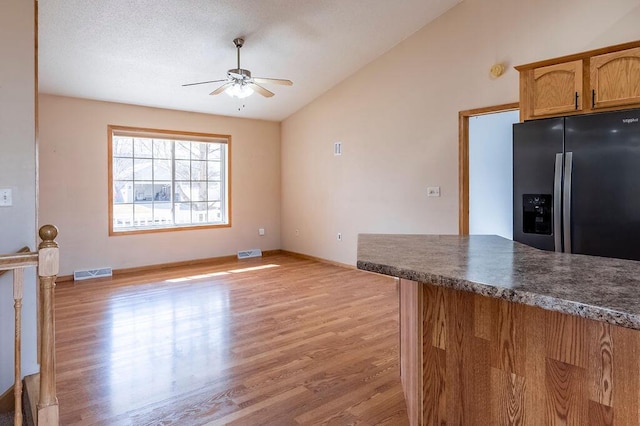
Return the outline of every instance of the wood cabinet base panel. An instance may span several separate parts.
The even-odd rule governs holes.
[[[400,309],[402,380],[411,424],[520,425],[640,425],[640,358],[640,332],[595,321],[424,283],[400,280]],[[422,382],[410,379],[417,376]]]

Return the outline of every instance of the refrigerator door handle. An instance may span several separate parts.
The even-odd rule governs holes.
[[[564,252],[568,253],[572,253],[571,240],[571,201],[572,179],[572,152],[566,152],[564,166],[564,180],[563,203]]]
[[[556,252],[562,252],[561,221],[561,201],[562,179],[563,157],[563,153],[557,153],[555,161],[554,186],[553,199],[553,222],[554,248]]]

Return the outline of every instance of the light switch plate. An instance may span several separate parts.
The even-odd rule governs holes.
[[[428,187],[427,190],[427,196],[430,197],[440,197],[440,187]]]
[[[7,206],[12,206],[12,189],[8,189],[4,188],[6,189],[0,189],[0,206],[9,207]]]
[[[338,141],[334,143],[334,156],[341,156],[342,154],[342,142],[340,141]]]

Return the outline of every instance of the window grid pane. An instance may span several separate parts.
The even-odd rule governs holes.
[[[188,141],[112,134],[112,180],[113,202],[111,206],[114,231],[129,231],[133,230],[227,223],[225,194],[226,184],[226,143],[208,142],[192,142]]]

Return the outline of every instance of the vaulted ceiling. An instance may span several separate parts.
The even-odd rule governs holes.
[[[130,0],[39,0],[39,92],[44,93],[196,112],[273,120],[282,120],[399,43],[462,0]],[[290,79],[295,83],[292,87],[272,85],[266,87],[276,94],[271,98],[264,98],[256,93],[243,101],[224,95],[209,96],[219,83],[182,87],[185,83],[224,79],[228,69],[236,68],[236,50],[232,40],[243,36],[245,44],[241,51],[241,65],[255,76]]]

